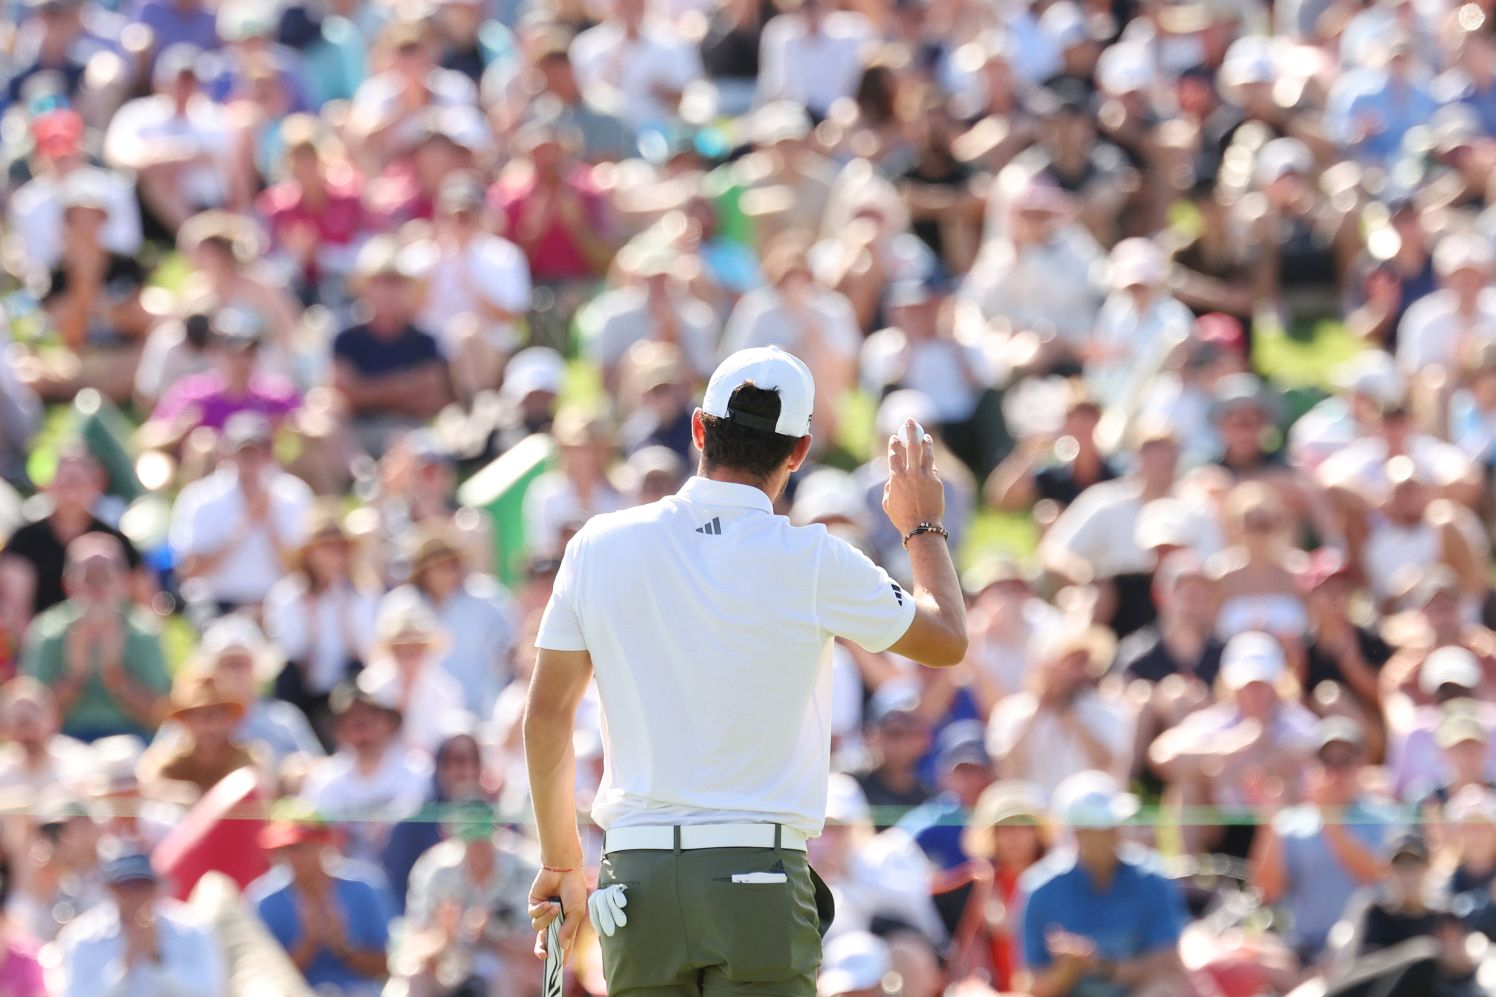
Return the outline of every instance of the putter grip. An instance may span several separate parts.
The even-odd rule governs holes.
[[[564,908],[561,915],[552,921],[546,929],[546,956],[544,962],[541,997],[561,997],[563,990],[563,976],[564,956],[561,946],[561,929],[564,913]],[[560,897],[551,897],[550,901],[561,907]]]

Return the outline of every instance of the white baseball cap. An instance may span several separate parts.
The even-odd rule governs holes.
[[[776,346],[742,349],[725,358],[714,372],[707,386],[701,408],[707,414],[752,428],[797,438],[809,435],[814,401],[814,381],[809,369],[800,359]],[[778,392],[781,410],[777,419],[770,427],[767,419],[730,410],[730,401],[734,392],[744,384]]]
[[[523,349],[512,356],[505,370],[505,377],[500,393],[506,400],[517,402],[538,390],[558,395],[563,385],[566,371],[566,363],[561,354],[551,348],[537,346]]]
[[[1453,644],[1436,649],[1428,654],[1419,670],[1419,687],[1424,694],[1432,696],[1444,685],[1449,684],[1472,690],[1480,687],[1481,669],[1476,657],[1467,649]]]
[[[826,821],[837,824],[847,825],[868,823],[871,819],[871,812],[865,796],[860,786],[852,776],[839,772],[830,774],[828,781],[826,812]]]
[[[825,947],[821,973],[817,981],[818,997],[828,997],[875,988],[892,969],[891,957],[887,943],[873,934],[863,931],[851,931],[832,939]]]
[[[1107,261],[1107,281],[1113,287],[1118,289],[1136,285],[1155,286],[1161,283],[1167,275],[1167,263],[1162,249],[1151,239],[1138,237],[1121,240],[1112,250]]]
[[[1284,653],[1278,641],[1269,634],[1261,632],[1247,632],[1233,636],[1222,653],[1221,677],[1224,683],[1232,689],[1239,689],[1253,682],[1276,683],[1286,670]]]
[[[1096,829],[1115,828],[1131,820],[1139,811],[1139,802],[1136,796],[1122,790],[1115,778],[1108,773],[1096,770],[1088,770],[1073,774],[1062,781],[1055,789],[1052,807],[1056,821],[1069,828]]]

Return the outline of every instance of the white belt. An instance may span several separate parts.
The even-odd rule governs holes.
[[[643,850],[673,851],[676,846],[676,833],[678,829],[681,850],[695,850],[725,848],[774,848],[777,829],[780,849],[801,852],[806,851],[806,839],[803,834],[790,828],[772,824],[701,824],[679,826],[643,826],[612,829],[605,832],[603,850],[605,854],[620,851]]]

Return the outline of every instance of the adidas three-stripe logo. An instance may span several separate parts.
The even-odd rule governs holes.
[[[696,528],[694,532],[707,535],[721,535],[722,531],[719,517],[714,517],[712,520],[700,527]]]

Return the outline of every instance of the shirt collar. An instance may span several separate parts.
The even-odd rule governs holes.
[[[676,494],[687,501],[709,505],[756,509],[773,514],[773,504],[768,495],[761,489],[754,486],[715,480],[699,476],[692,476]]]

